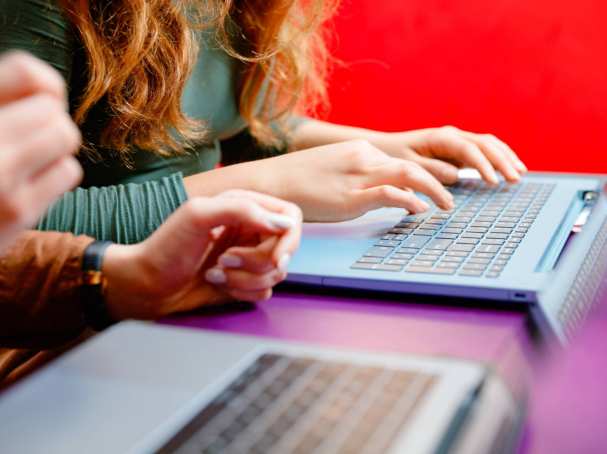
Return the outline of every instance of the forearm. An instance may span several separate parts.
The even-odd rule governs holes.
[[[200,196],[207,197],[215,196],[224,191],[234,189],[240,189],[260,192],[272,195],[276,195],[272,183],[272,178],[264,178],[265,173],[263,169],[265,160],[255,161],[237,164],[219,168],[204,172],[184,178],[184,187],[189,198]]]
[[[51,232],[25,232],[0,260],[0,346],[5,347],[29,347],[50,348],[76,337],[84,330],[85,326],[78,290],[81,282],[81,261],[84,250],[93,240],[87,237]]]
[[[335,124],[328,122],[312,119],[307,119],[296,123],[292,132],[292,147],[296,150],[306,149],[329,144],[354,140],[366,140],[378,147],[382,148],[386,133],[367,129]]]

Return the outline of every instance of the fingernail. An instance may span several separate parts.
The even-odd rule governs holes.
[[[268,218],[269,222],[276,228],[284,230],[290,229],[295,226],[295,221],[291,217],[274,213],[269,213]]]
[[[290,258],[290,254],[286,254],[282,255],[278,262],[278,268],[282,271],[286,271],[290,262],[291,256]]]
[[[430,205],[425,202],[420,200],[421,201],[418,201],[415,211],[417,213],[425,212],[426,211],[430,209]]]
[[[224,254],[226,255],[222,255],[218,260],[218,263],[224,267],[229,268],[238,268],[242,267],[243,263],[243,261],[241,257],[233,255],[228,254]]]
[[[207,281],[213,284],[223,284],[227,282],[227,278],[225,273],[222,269],[216,268],[212,268],[207,271],[205,275]]]

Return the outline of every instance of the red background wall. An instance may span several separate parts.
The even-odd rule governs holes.
[[[450,124],[478,132],[492,132],[508,142],[533,170],[563,170],[607,173],[607,2],[602,0],[428,0],[345,0],[335,21],[334,54],[347,64],[335,69],[330,85],[331,107],[329,120],[386,130],[398,130]]]

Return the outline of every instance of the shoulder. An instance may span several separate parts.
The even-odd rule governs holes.
[[[71,59],[71,51],[75,41],[74,31],[64,12],[59,0],[0,0],[0,52],[16,49],[27,51],[39,58],[48,62],[65,75],[68,70]]]

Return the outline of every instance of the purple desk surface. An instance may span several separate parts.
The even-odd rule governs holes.
[[[189,315],[164,320],[163,323],[193,328],[198,328],[348,348],[430,355],[443,355],[483,361],[493,364],[501,373],[519,383],[521,376],[527,375],[525,366],[533,354],[525,314],[517,311],[489,310],[477,307],[459,307],[422,303],[405,303],[395,300],[313,295],[282,292],[267,302],[258,305],[249,311],[202,315]]]

